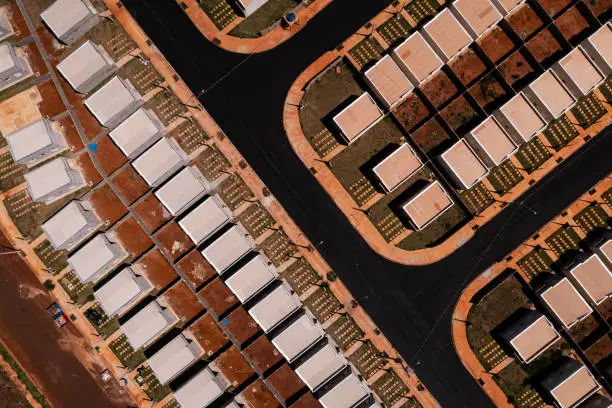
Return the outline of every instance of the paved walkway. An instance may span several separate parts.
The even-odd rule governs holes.
[[[537,245],[542,245],[544,238],[559,229],[559,224],[565,223],[571,215],[579,212],[587,206],[588,202],[598,198],[589,193],[585,193],[566,209],[567,215],[559,215],[545,225],[535,235],[536,239],[531,238],[520,245],[502,262],[495,264],[474,279],[463,291],[455,307],[452,318],[452,332],[454,346],[464,366],[481,386],[497,407],[514,407],[508,401],[506,396],[494,380],[491,374],[501,371],[502,367],[496,367],[489,373],[481,364],[468,342],[466,328],[466,322],[472,305],[471,300],[479,291],[509,267],[522,273],[515,263],[530,251]],[[612,187],[612,180],[609,177],[599,182],[595,187],[597,197]],[[530,278],[524,277],[528,282]],[[508,364],[508,360],[503,363]]]
[[[314,176],[372,249],[382,256],[391,261],[407,265],[428,265],[445,258],[463,245],[475,235],[477,230],[497,215],[511,202],[517,200],[535,184],[552,171],[565,159],[581,148],[589,139],[596,136],[609,124],[612,117],[612,110],[609,104],[604,105],[608,111],[606,115],[586,131],[578,127],[580,135],[558,152],[553,152],[552,157],[531,174],[524,174],[524,179],[502,197],[493,191],[492,187],[485,178],[482,182],[487,185],[496,202],[471,220],[441,243],[433,247],[416,250],[405,250],[397,247],[391,242],[386,241],[371,221],[364,208],[360,208],[339,181],[325,161],[319,156],[307,139],[302,130],[299,117],[300,104],[307,84],[317,75],[338,58],[345,57],[352,46],[363,38],[363,34],[356,34],[346,40],[341,51],[334,50],[325,53],[307,68],[295,81],[288,92],[284,107],[284,127],[292,148],[307,168],[311,169]],[[371,22],[379,23],[385,20],[393,8],[391,5],[387,10],[376,16]],[[597,90],[600,100],[605,98]],[[568,112],[571,121],[576,121]],[[544,145],[549,143],[543,139]]]
[[[293,36],[305,26],[307,22],[334,0],[315,0],[312,4],[302,8],[295,13],[297,17],[297,22],[287,29],[278,25],[268,33],[256,38],[240,38],[227,34],[227,28],[223,30],[219,30],[215,24],[199,5],[197,0],[176,0],[180,3],[185,4],[182,7],[193,23],[206,38],[225,50],[238,53],[251,54],[267,51],[281,44]]]

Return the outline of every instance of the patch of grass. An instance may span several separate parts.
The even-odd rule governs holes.
[[[492,195],[482,182],[478,182],[474,187],[461,193],[461,198],[468,208],[473,215],[477,215],[481,213],[494,203],[496,201]]]
[[[84,39],[91,39],[94,43],[99,44],[103,47],[114,61],[118,61],[125,56],[137,48],[136,44],[126,32],[121,25],[113,21],[104,19],[84,35]],[[71,48],[75,48],[78,44],[74,44]]]
[[[59,283],[74,303],[75,302],[79,306],[84,304],[93,299],[93,283],[82,284],[74,272],[69,271],[71,272],[66,273],[63,277],[59,279]]]
[[[119,320],[115,317],[109,318],[100,306],[99,304],[95,304],[83,313],[103,339],[107,339],[109,337],[120,328]]]
[[[217,190],[219,195],[223,201],[232,211],[242,204],[245,200],[249,200],[255,198],[253,193],[241,177],[235,174],[227,178],[219,185]]]
[[[154,401],[160,401],[168,395],[172,391],[168,385],[162,385],[151,368],[147,366],[139,367],[135,376],[135,380],[143,390],[144,390],[148,397]]]
[[[368,187],[369,181],[365,176],[363,169],[370,170],[373,159],[375,161],[375,156],[383,154],[383,150],[390,150],[404,143],[405,139],[402,131],[390,117],[386,117],[379,122],[365,133],[349,146],[332,158],[330,162],[330,168],[339,181],[351,195],[355,200],[360,205],[367,201],[375,192],[373,187]],[[370,191],[364,193],[364,187]],[[383,159],[377,157],[376,160]]]
[[[588,95],[580,99],[571,110],[572,113],[578,122],[580,126],[586,129],[589,127],[605,115],[607,111],[602,102],[598,99],[596,94],[593,92]]]
[[[238,16],[230,5],[226,0],[200,0],[199,5],[210,18],[218,29],[221,30],[233,22]]]
[[[204,146],[210,138],[208,135],[200,126],[196,121],[186,120],[170,132],[170,137],[174,138],[183,151],[188,155],[190,154],[202,146]]]
[[[361,80],[361,76],[346,59],[339,59],[323,71],[308,84],[301,101],[299,113],[300,123],[305,136],[317,151],[322,149],[317,147],[317,140],[321,137],[320,133],[328,129],[336,129],[331,119],[334,113],[338,113],[340,106],[361,95],[364,91]]]
[[[612,75],[609,75],[606,79],[604,83],[598,88],[608,102],[612,102]]]
[[[537,248],[530,252],[518,261],[517,264],[522,271],[529,277],[532,278],[543,272],[550,272],[550,266],[553,262],[549,255],[548,255],[544,249],[540,248]]]
[[[25,372],[21,367],[14,359],[7,349],[0,342],[0,355],[3,359],[11,368],[16,374],[20,382],[25,386],[28,391],[37,402],[44,408],[52,408],[51,406],[43,395],[33,383]]]
[[[370,36],[361,41],[349,50],[349,54],[354,60],[360,70],[366,66],[380,59],[384,50],[383,48],[374,37]]]
[[[580,226],[587,235],[595,231],[603,229],[607,227],[608,215],[601,205],[596,203],[592,203],[573,217],[574,221]]]
[[[68,256],[66,250],[56,250],[48,240],[44,240],[43,242],[34,248],[36,254],[46,267],[49,272],[53,275],[56,275],[64,269],[68,264],[67,260]]]
[[[491,169],[487,178],[494,188],[497,193],[502,196],[522,181],[524,178],[514,166],[511,161],[508,159],[495,168]]]
[[[256,239],[263,234],[266,230],[274,225],[275,221],[262,204],[255,203],[251,205],[237,216],[238,219],[251,235]]]
[[[400,39],[408,37],[413,30],[409,22],[400,14],[391,17],[377,28],[376,30],[381,36],[389,46],[393,45]]]
[[[176,96],[175,94],[165,90],[161,90],[145,103],[145,108],[153,110],[157,116],[165,126],[169,126],[174,121],[179,118],[179,115],[183,115],[187,111],[187,107],[181,104],[180,100]]]
[[[140,58],[134,58],[129,61],[118,70],[118,74],[123,78],[128,79],[138,92],[141,95],[145,95],[156,87],[154,85],[159,85],[163,82],[163,78],[150,62],[145,65]]]
[[[415,22],[419,26],[423,24],[432,17],[435,16],[440,8],[440,5],[434,0],[413,0],[406,5],[405,9]]]
[[[328,286],[322,283],[321,287],[304,300],[304,304],[313,315],[322,323],[323,323],[332,317],[338,310],[342,309],[342,305],[338,300],[331,292]]]
[[[286,280],[299,297],[300,296],[321,279],[312,266],[305,260],[302,258],[293,263],[282,272],[281,273],[281,277]]]
[[[550,123],[543,133],[553,148],[558,151],[572,140],[579,135],[578,130],[570,122],[566,114]]]
[[[0,191],[6,191],[24,182],[25,180],[23,176],[28,167],[15,163],[9,150],[8,151],[0,155]]]
[[[525,170],[529,173],[531,173],[536,170],[548,160],[552,155],[546,147],[538,137],[534,137],[531,141],[522,145],[515,154],[515,156]]]
[[[363,337],[364,333],[351,316],[345,315],[347,316],[342,316],[329,326],[326,331],[343,350],[347,350],[359,340]]]
[[[481,364],[488,371],[494,368],[504,360],[507,356],[501,347],[489,333],[481,328],[470,324],[466,329],[467,338],[471,348]]]
[[[568,225],[561,227],[547,238],[545,240],[546,244],[553,250],[558,257],[560,257],[569,251],[576,251],[579,247],[580,237],[574,229]]]
[[[231,168],[231,165],[227,159],[215,144],[204,150],[195,160],[196,166],[208,181],[214,181]]]
[[[367,379],[371,377],[383,367],[386,365],[386,360],[378,355],[379,351],[370,341],[366,341],[354,352],[348,357],[349,361],[354,364],[358,371]]]
[[[264,240],[259,246],[269,260],[277,267],[287,261],[298,252],[298,248],[293,244],[282,230],[280,230],[273,233]]]
[[[123,334],[109,344],[110,350],[114,353],[124,366],[130,370],[134,370],[136,368],[146,360],[146,358],[142,350],[136,352],[129,343],[125,334]]]
[[[433,246],[440,242],[452,231],[464,222],[468,218],[468,214],[460,206],[455,204],[447,210],[439,217],[430,223],[428,226],[421,230],[411,232],[411,234],[398,243],[397,247],[408,250],[412,250],[425,248]]]
[[[229,35],[242,38],[253,38],[260,37],[263,31],[272,26],[281,20],[284,14],[294,9],[300,2],[296,0],[268,0],[268,1],[229,32]]]
[[[372,384],[372,388],[387,406],[392,406],[403,397],[402,396],[409,393],[409,389],[393,369],[391,369],[384,374]]]

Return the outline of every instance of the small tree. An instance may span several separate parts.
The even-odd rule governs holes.
[[[48,292],[53,290],[55,288],[55,284],[50,280],[49,279],[43,282],[43,286],[44,290]]]

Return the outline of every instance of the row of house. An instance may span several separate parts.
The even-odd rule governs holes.
[[[546,309],[554,316],[561,328],[569,329],[590,315],[595,307],[609,300],[612,295],[612,236],[608,232],[592,246],[593,253],[581,253],[561,268],[564,276],[550,275],[537,290],[538,295]],[[541,312],[534,310],[526,310],[500,334],[507,345],[513,349],[520,360],[527,364],[531,363],[558,341],[561,337],[553,324]],[[573,359],[567,361],[543,380],[542,385],[552,396],[558,407],[563,408],[577,407],[598,391],[601,387],[586,366]]]
[[[362,406],[380,407],[374,400],[371,391],[335,344],[288,286],[278,278],[278,271],[265,256],[257,251],[252,239],[239,223],[234,222],[232,212],[214,192],[214,187],[195,166],[188,165],[188,158],[166,135],[166,129],[153,112],[142,108],[143,99],[127,80],[115,75],[116,66],[102,48],[90,41],[86,41],[57,65],[57,69],[75,91],[87,95],[84,104],[101,125],[109,131],[109,137],[128,158],[129,163],[153,190],[155,196],[170,214],[244,308],[324,407],[335,408]],[[86,201],[74,200],[48,219],[42,227],[50,243],[57,249],[69,251],[68,264],[81,283],[94,283],[94,296],[106,316],[121,318],[121,330],[134,350],[142,350],[151,346],[180,323],[179,316],[166,299],[165,292],[157,295],[153,283],[134,265],[124,265],[130,257],[121,244],[113,241],[113,232],[99,232],[105,226]],[[207,356],[188,330],[183,330],[148,357],[147,363],[161,384],[168,384]],[[27,173],[26,180],[34,201],[53,201],[83,186],[82,177],[67,158],[59,157]],[[174,389],[174,398],[182,408],[202,408],[217,403],[233,384],[212,362]],[[99,17],[85,0],[58,0],[40,15],[61,42],[75,43]],[[53,152],[32,148],[30,154],[38,154],[37,161],[49,157]],[[144,305],[140,304],[149,296],[156,297]],[[226,406],[239,406],[233,401]]]
[[[447,150],[440,155],[439,160],[459,189],[469,189],[486,176],[491,168],[499,165],[513,154],[521,144],[527,142],[544,130],[547,124],[572,108],[577,99],[587,94],[605,80],[605,75],[612,73],[612,23],[607,23],[552,67],[535,80]],[[457,55],[471,43],[472,39],[477,38],[499,21],[501,14],[487,0],[471,1],[469,8],[464,1],[457,1],[440,13],[420,31],[416,32],[364,73],[365,80],[385,109],[390,109],[403,101],[415,88],[441,69],[445,62]],[[383,119],[386,113],[369,93],[365,92],[336,115],[333,120],[348,144],[352,143]],[[403,144],[372,168],[372,172],[384,190],[390,193],[418,171],[424,163],[408,144]],[[438,182],[433,182],[403,204],[402,208],[416,229],[423,229],[452,206],[453,201]]]

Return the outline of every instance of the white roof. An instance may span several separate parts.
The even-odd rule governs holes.
[[[220,275],[235,263],[251,251],[252,245],[245,235],[238,226],[234,225],[203,250],[202,254]]]
[[[529,85],[529,87],[543,103],[550,113],[556,118],[558,117],[574,103],[574,99],[571,95],[557,78],[550,69],[541,75]]]
[[[12,47],[9,43],[5,42],[0,44],[0,72],[4,72],[8,70],[13,68],[16,64],[14,60],[11,51]]]
[[[453,3],[454,8],[465,21],[476,36],[480,36],[488,29],[499,21],[502,17],[501,13],[499,12],[489,0],[455,0]]]
[[[33,201],[36,201],[45,196],[53,192],[69,186],[72,181],[68,172],[70,168],[67,161],[64,157],[59,157],[34,169],[24,175],[26,181]]]
[[[498,166],[512,154],[517,149],[509,136],[506,133],[501,126],[493,116],[490,116],[469,133],[474,141],[480,148],[479,153],[484,153],[483,161],[487,163],[487,157],[494,166]]]
[[[509,121],[523,141],[528,141],[538,133],[542,129],[547,125],[540,117],[537,112],[532,106],[522,92],[520,92],[500,108],[500,111],[505,118]]]
[[[111,317],[118,313],[129,306],[138,298],[153,288],[151,284],[142,276],[137,277],[130,267],[126,267],[115,276],[98,289],[94,294],[100,305],[107,315]]]
[[[98,234],[67,259],[77,277],[84,283],[88,282],[92,279],[95,279],[97,274],[101,272],[110,265],[116,263],[118,260],[115,254],[112,250],[109,241],[105,238],[104,234]]]
[[[430,21],[423,28],[424,32],[428,34],[446,59],[451,59],[472,42],[472,38],[452,13],[448,7],[440,12]]]
[[[140,349],[167,329],[177,320],[175,316],[173,320],[167,315],[170,309],[162,310],[156,299],[142,309],[121,326],[122,330],[127,337],[130,344],[136,351]]]
[[[61,37],[69,31],[90,14],[91,14],[91,10],[87,7],[83,1],[79,0],[57,0],[40,14],[41,17],[57,37]]]
[[[266,257],[260,254],[248,262],[229,278],[224,282],[242,303],[244,303],[276,279],[276,274],[268,264]]]
[[[84,210],[78,202],[72,201],[55,214],[44,223],[42,224],[42,228],[51,244],[56,248],[60,248],[74,237],[81,234],[84,236],[95,229],[98,225],[90,225],[83,212]]]
[[[612,68],[612,23],[608,22],[601,27],[593,34],[588,38],[588,40],[603,59],[608,66]]]
[[[353,373],[340,382],[333,388],[321,397],[319,401],[323,406],[325,408],[352,408],[369,396],[369,389],[362,383],[358,379]]]
[[[184,210],[190,204],[204,195],[209,189],[207,184],[197,169],[187,166],[168,181],[154,193],[155,195],[171,214],[175,216]]]
[[[604,78],[595,66],[587,56],[582,47],[578,46],[572,50],[572,51],[559,61],[559,65],[566,73],[579,90],[584,94],[586,94],[599,84]]]
[[[288,361],[291,362],[308,349],[324,336],[324,332],[318,324],[313,323],[312,319],[307,315],[303,315],[286,328],[273,339],[272,342]]]
[[[225,388],[220,386],[209,369],[205,368],[187,382],[176,391],[174,393],[175,400],[178,402],[181,408],[204,408],[208,406],[224,393]]]
[[[161,137],[161,131],[157,123],[148,115],[154,115],[154,113],[147,112],[144,108],[140,108],[109,133],[110,138],[115,142],[120,149],[126,156],[130,157],[140,149],[148,147],[155,141]]]
[[[197,246],[229,222],[231,215],[221,201],[215,196],[208,198],[188,213],[179,221],[179,225]]]
[[[183,158],[172,145],[168,138],[163,138],[156,143],[133,161],[132,165],[148,184],[150,186],[154,186],[165,180],[171,173],[179,168],[183,163]]]
[[[137,100],[124,83],[118,76],[115,76],[98,90],[86,99],[84,103],[86,106],[103,126],[114,118],[126,109]]]
[[[152,368],[161,384],[165,384],[174,378],[197,360],[202,352],[194,341],[190,342],[181,334],[178,335],[148,359],[148,365]]]
[[[345,358],[337,352],[334,346],[327,344],[322,348],[311,356],[295,370],[298,375],[313,392],[330,379],[348,364]]]
[[[21,160],[32,154],[49,147],[53,145],[53,141],[50,133],[50,129],[44,119],[40,119],[6,136],[6,139],[11,151],[12,156],[15,161]]]
[[[443,65],[443,62],[422,35],[417,31],[411,35],[401,44],[392,51],[395,58],[413,77],[413,79],[418,84],[422,82]]]
[[[300,307],[300,303],[290,292],[284,285],[280,285],[257,303],[248,312],[253,318],[266,333],[270,331]]]
[[[373,66],[366,71],[364,75],[368,79],[371,86],[378,95],[382,97],[387,106],[390,107],[400,102],[408,93],[414,89],[414,85],[409,80],[398,66],[390,55],[386,55]]]
[[[76,89],[102,70],[109,65],[109,61],[101,53],[96,45],[90,40],[88,40],[60,62],[57,66],[57,69],[73,88]]]

